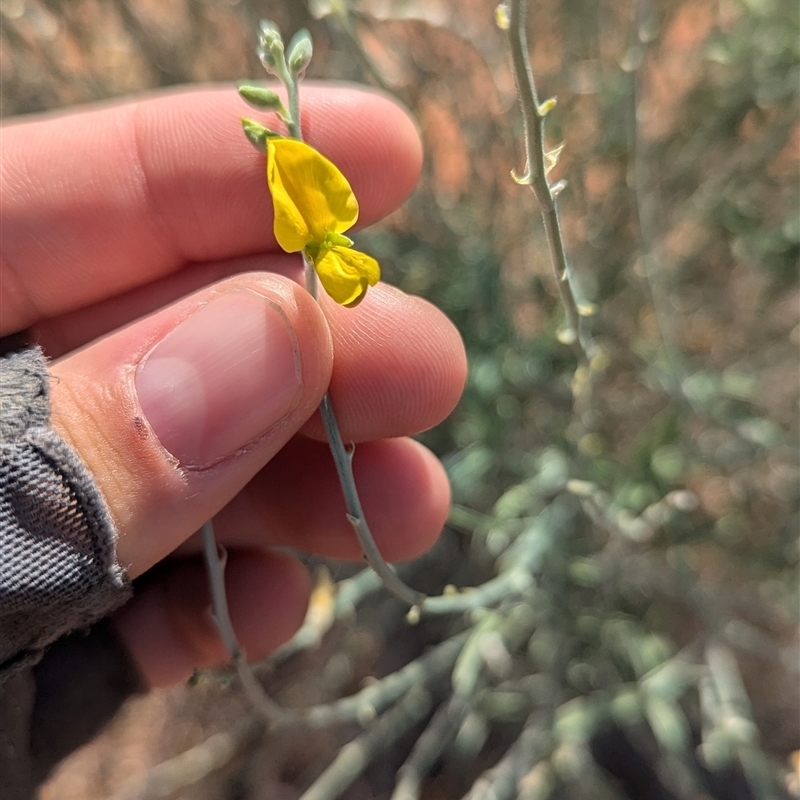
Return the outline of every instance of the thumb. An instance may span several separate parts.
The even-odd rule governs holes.
[[[332,341],[321,310],[304,290],[286,278],[266,273],[254,273],[235,277],[205,289],[52,365],[52,424],[75,449],[94,476],[119,531],[118,560],[133,579],[168,554],[224,506],[277,453],[315,411],[327,387],[332,367]]]

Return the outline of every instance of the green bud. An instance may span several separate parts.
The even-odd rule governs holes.
[[[307,29],[300,29],[293,37],[289,44],[287,61],[291,74],[296,78],[302,77],[312,57],[313,52],[313,48],[311,36]]]
[[[257,122],[243,117],[241,121],[244,133],[253,146],[262,153],[266,153],[267,147],[267,139],[275,137],[279,137],[280,135]]]
[[[279,96],[273,90],[263,87],[245,84],[238,87],[238,91],[241,97],[250,105],[257,108],[275,110],[282,114],[286,114],[286,110]]]
[[[259,27],[259,37],[261,46],[265,49],[271,49],[274,43],[279,42],[282,44],[282,38],[278,26],[270,20],[261,20]]]
[[[284,44],[278,27],[270,21],[263,19],[260,23],[260,30],[258,54],[261,61],[265,68],[269,71],[273,71],[277,65],[281,62],[284,57]]]

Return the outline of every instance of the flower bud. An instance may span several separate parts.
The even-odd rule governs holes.
[[[247,84],[243,84],[238,87],[238,91],[241,97],[250,105],[257,108],[274,110],[283,113],[287,112],[279,96],[272,90],[265,87]]]
[[[244,133],[253,146],[262,153],[266,153],[267,149],[267,139],[280,135],[257,122],[243,117],[241,121]]]
[[[260,32],[258,54],[261,61],[265,68],[270,72],[274,71],[276,65],[280,63],[284,56],[284,44],[279,30],[275,24],[267,20],[260,21]]]
[[[293,37],[289,44],[287,61],[291,74],[296,78],[302,77],[312,57],[313,49],[311,36],[307,29],[300,29]]]

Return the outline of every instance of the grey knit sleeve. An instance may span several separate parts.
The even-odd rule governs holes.
[[[84,628],[114,610],[130,597],[130,587],[115,559],[116,529],[91,476],[73,450],[49,426],[48,378],[45,358],[38,348],[27,348],[0,356],[0,683],[22,667],[37,662],[49,644],[67,633]]]

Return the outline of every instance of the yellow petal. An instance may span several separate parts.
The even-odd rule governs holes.
[[[282,172],[278,167],[276,155],[275,140],[270,137],[267,141],[267,183],[273,200],[274,214],[274,233],[276,240],[283,250],[291,253],[300,251],[309,241],[311,236],[309,228],[302,213],[284,187],[282,177]]]
[[[380,278],[380,270],[378,262],[373,258],[352,248],[335,246],[329,249],[324,249],[314,263],[321,282],[327,293],[337,302],[346,306],[356,306],[363,298],[369,286],[374,286]]]
[[[321,245],[327,233],[342,233],[354,225],[358,217],[358,203],[347,180],[335,165],[307,144],[296,140],[284,138],[270,138],[267,143],[268,154],[267,181],[275,209],[274,229],[276,240],[286,252],[297,252],[310,242]]]

